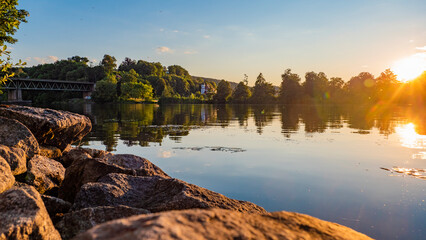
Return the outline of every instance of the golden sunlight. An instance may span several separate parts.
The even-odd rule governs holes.
[[[409,148],[420,149],[425,149],[426,147],[426,136],[418,134],[415,130],[415,126],[412,122],[407,124],[396,128],[396,132],[400,135],[401,139],[402,146]]]
[[[391,68],[392,70],[397,76],[399,81],[406,82],[412,80],[421,75],[426,69],[426,61],[425,54],[423,53],[418,53],[409,57],[396,61]]]

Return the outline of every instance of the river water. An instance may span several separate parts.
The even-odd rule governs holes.
[[[426,239],[426,113],[407,107],[384,107],[295,105],[289,106],[261,105],[202,105],[106,104],[76,104],[52,107],[85,114],[90,117],[94,125],[93,130],[79,145],[121,153],[128,153],[145,157],[160,167],[171,176],[223,194],[231,198],[249,201],[257,204],[269,211],[293,211],[307,214],[326,220],[339,223],[378,239]]]

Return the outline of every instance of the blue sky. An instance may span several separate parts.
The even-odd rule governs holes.
[[[280,76],[287,67],[302,76],[308,71],[323,71],[330,77],[342,77],[345,81],[363,71],[368,71],[376,75],[393,65],[395,61],[415,55],[426,60],[426,51],[420,49],[426,46],[426,0],[352,1],[347,0],[323,1],[318,0],[306,1],[274,1],[229,0],[167,1],[154,0],[150,1],[82,0],[65,1],[43,0],[19,0],[19,7],[29,11],[28,23],[22,24],[16,35],[19,41],[12,46],[13,58],[25,60],[31,65],[63,59],[75,55],[86,56],[97,65],[105,53],[115,56],[119,63],[126,57],[156,62],[160,62],[164,65],[178,64],[188,69],[192,75],[224,79],[237,82],[243,79],[244,74],[249,75],[249,82],[252,86],[257,75],[262,72],[267,80],[277,85],[281,82]]]

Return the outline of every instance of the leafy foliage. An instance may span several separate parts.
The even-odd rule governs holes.
[[[262,73],[261,72],[258,76],[253,90],[253,94],[251,100],[254,103],[271,103],[275,101],[275,90],[273,85],[265,80]]]
[[[217,88],[217,92],[215,96],[214,97],[214,101],[220,103],[226,103],[229,99],[231,97],[232,91],[229,81],[221,80],[218,85]]]
[[[4,44],[8,43],[12,44],[18,41],[17,39],[12,37],[19,28],[21,22],[27,22],[26,17],[28,16],[28,12],[24,10],[15,8],[18,4],[18,0],[1,0],[0,3],[0,84],[2,84],[9,78],[14,76],[14,73],[10,71],[12,67],[20,66],[24,64],[20,61],[16,64],[11,63],[11,59],[10,56],[11,52],[7,50],[7,46]]]
[[[235,89],[232,95],[232,98],[233,102],[242,103],[247,103],[250,98],[252,94],[250,88],[247,86],[246,81],[243,81],[239,83]]]

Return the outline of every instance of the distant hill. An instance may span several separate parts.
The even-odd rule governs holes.
[[[195,78],[201,78],[207,81],[215,82],[217,84],[222,80],[220,79],[216,79],[204,77],[194,76],[190,76],[194,79]],[[235,89],[238,84],[239,83],[228,81],[230,84],[232,89]]]

